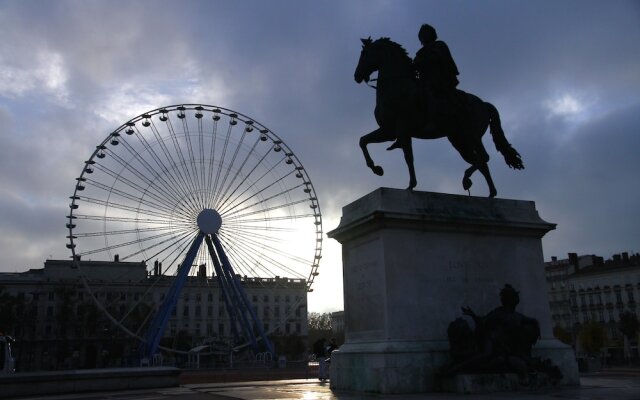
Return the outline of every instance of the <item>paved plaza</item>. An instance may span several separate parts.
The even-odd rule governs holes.
[[[511,392],[472,395],[439,393],[395,395],[386,395],[340,392],[332,392],[329,387],[329,383],[322,383],[313,379],[305,379],[270,381],[256,381],[225,383],[211,383],[189,384],[174,388],[155,389],[48,396],[21,397],[20,400],[165,400],[173,399],[196,400],[222,400],[227,399],[260,400],[295,399],[316,400],[344,400],[373,399],[416,400],[420,399],[433,400],[458,399],[456,398],[487,400],[493,399],[536,400],[550,399],[557,400],[583,399],[590,400],[640,400],[640,370],[628,370],[614,373],[593,374],[581,376],[581,387],[566,387],[515,393]]]

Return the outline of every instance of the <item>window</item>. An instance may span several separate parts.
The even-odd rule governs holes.
[[[627,293],[628,302],[630,303],[634,302],[634,297],[633,292],[632,290],[628,290]]]
[[[207,297],[207,301],[209,302],[213,302],[213,295],[212,293],[208,293]]]
[[[213,308],[210,304],[207,308],[207,315],[208,317],[212,317],[213,315]]]
[[[197,305],[195,308],[195,315],[196,317],[200,317],[201,315],[201,309],[200,305]]]
[[[187,305],[185,305],[183,309],[183,315],[184,317],[188,317],[189,315],[189,306]]]

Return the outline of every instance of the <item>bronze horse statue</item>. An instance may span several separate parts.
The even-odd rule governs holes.
[[[424,118],[427,114],[421,105],[418,83],[411,59],[400,45],[387,38],[381,38],[374,41],[369,38],[362,40],[362,49],[354,77],[357,83],[368,82],[372,73],[378,71],[376,94],[376,104],[374,115],[379,128],[361,137],[359,143],[366,161],[366,165],[377,175],[381,176],[384,172],[383,168],[375,164],[367,149],[368,144],[392,141],[398,139],[409,170],[410,180],[408,189],[412,190],[417,184],[415,172],[411,138],[432,139],[447,137],[462,157],[470,166],[464,173],[462,184],[466,191],[472,186],[471,175],[478,169],[485,178],[489,188],[489,197],[495,197],[497,192],[488,167],[489,156],[482,143],[482,137],[489,126],[497,150],[503,155],[508,166],[515,169],[524,169],[520,155],[508,142],[502,129],[498,111],[493,105],[471,94],[457,90],[455,117],[436,121],[436,129],[428,131],[420,128],[424,125]]]

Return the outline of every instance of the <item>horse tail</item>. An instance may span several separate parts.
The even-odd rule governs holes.
[[[496,148],[504,157],[506,163],[510,168],[519,169],[525,169],[520,155],[507,140],[501,126],[500,117],[497,109],[491,103],[485,102],[489,113],[489,117],[490,131]]]

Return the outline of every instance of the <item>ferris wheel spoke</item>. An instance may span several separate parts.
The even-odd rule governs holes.
[[[293,201],[277,205],[262,209],[252,211],[242,214],[238,213],[230,216],[224,216],[225,219],[230,220],[235,220],[243,218],[243,217],[276,210],[289,207],[297,204],[304,203],[308,202],[308,199],[299,199],[301,200]]]
[[[192,236],[187,237],[179,251],[175,251],[175,256],[166,268],[161,272],[166,275],[170,268],[174,266],[179,266],[178,262],[185,257],[184,256],[193,242],[199,234],[199,231],[196,231]],[[175,267],[173,275],[177,275],[179,269]],[[166,259],[170,258],[167,255]]]
[[[176,185],[181,188],[186,197],[188,202],[195,208],[199,207],[196,202],[187,195],[194,192],[194,187],[186,170],[185,165],[186,165],[180,144],[173,129],[170,118],[167,119],[164,124],[167,129],[168,138],[166,140],[169,140],[173,146],[173,152],[165,143],[165,139],[160,134],[153,119],[150,118],[150,124],[149,126],[157,137],[169,164],[171,173],[167,173],[167,177]],[[178,161],[175,160],[172,154],[173,153],[178,157]]]
[[[179,231],[173,227],[167,226],[165,227],[142,228],[130,229],[126,229],[110,231],[87,232],[81,233],[76,233],[75,236],[79,238],[90,237],[103,236],[112,236],[130,234],[134,233],[137,234],[147,232],[161,232],[171,230]]]
[[[175,166],[174,170],[180,175],[179,180],[183,180],[185,188],[188,188],[187,193],[193,193],[197,192],[197,189],[193,182],[191,175],[186,165],[187,163],[184,156],[182,148],[178,140],[177,135],[175,131],[171,122],[171,119],[167,119],[166,124],[168,132],[175,150],[175,153],[178,157],[179,163],[173,165]],[[200,205],[193,199],[196,209]]]
[[[234,194],[238,191],[260,166],[264,163],[267,156],[272,152],[270,147],[266,151],[253,167],[243,178],[236,186],[232,192],[223,198],[220,202],[221,206],[223,206],[228,203],[232,203],[248,190],[254,186],[255,182],[247,188],[234,199],[234,201],[229,201]],[[267,175],[269,171],[267,171],[263,176]],[[261,179],[259,177],[258,181]]]
[[[238,260],[242,260],[242,265],[246,270],[245,275],[247,271],[257,276],[263,275],[270,277],[274,275],[272,271],[263,266],[263,261],[253,253],[242,251],[238,251],[239,247],[235,245],[236,241],[228,238],[220,238],[221,242],[230,254],[235,263]],[[254,268],[250,266],[254,264]]]
[[[135,175],[139,179],[146,183],[148,187],[153,188],[159,193],[164,195],[168,195],[175,201],[179,200],[181,196],[179,191],[180,187],[175,181],[171,182],[167,182],[158,172],[134,146],[130,144],[128,140],[123,138],[121,142],[123,146],[146,171],[146,173],[135,167],[132,162],[128,162],[121,157],[115,158]],[[144,149],[158,165],[162,171],[167,171],[166,167],[162,162],[152,146],[146,140],[143,142],[145,145]],[[139,138],[142,136],[138,130],[135,138]],[[148,179],[147,174],[153,177],[155,179]],[[169,173],[167,176],[171,179],[172,177]]]
[[[260,248],[259,250],[253,246],[246,245],[243,241],[235,241],[229,237],[229,242],[233,243],[232,247],[242,250],[247,254],[254,254],[257,260],[268,261],[272,265],[276,266],[282,271],[290,273],[297,278],[303,278],[303,276],[293,269],[289,267],[280,261],[275,259],[263,251],[265,246],[255,246]],[[292,259],[290,256],[286,258]]]
[[[142,224],[147,225],[154,224],[165,225],[168,223],[166,219],[155,219],[143,218],[123,217],[99,215],[80,214],[76,214],[75,217],[79,220],[101,221],[106,222],[123,222],[129,224]],[[192,223],[184,221],[184,222],[175,221],[174,224],[177,227],[192,227]]]
[[[291,260],[305,265],[309,263],[309,261],[303,258],[284,251],[277,247],[272,244],[279,243],[287,243],[287,240],[272,238],[267,236],[254,234],[246,234],[242,235],[242,242],[252,243],[252,246],[256,246],[274,253],[279,254]],[[252,239],[258,239],[256,240],[250,240]]]
[[[295,190],[303,186],[303,184],[299,184],[299,185],[291,187],[287,189],[281,191],[271,196],[265,198],[246,206],[242,208],[237,209],[235,208],[252,198],[257,197],[257,195],[252,196],[246,199],[242,202],[235,205],[229,209],[222,211],[221,214],[225,217],[231,217],[242,212],[246,210],[251,209],[269,202],[269,201],[282,196]],[[309,201],[308,199],[304,199],[300,201]]]
[[[114,160],[119,164],[138,178],[142,180],[146,183],[151,187],[155,187],[159,185],[145,176],[144,172],[140,171],[136,168],[129,162],[122,157],[117,154],[113,151],[109,151],[110,158]],[[159,183],[161,184],[161,189],[169,193],[173,194],[175,189],[171,189],[171,185],[166,182],[160,177]],[[158,173],[150,168],[148,173],[155,177],[159,177]],[[120,140],[124,148],[128,149],[127,142],[126,140]],[[114,172],[116,180],[121,175]],[[145,168],[149,168],[145,162],[144,164]],[[138,161],[142,162],[143,158],[139,158]],[[135,159],[135,152],[131,152],[134,156]]]
[[[293,173],[291,170],[289,173],[281,177],[276,180],[271,184],[265,186],[261,189],[253,193],[249,196],[239,202],[235,202],[231,205],[227,207],[222,207],[220,210],[221,213],[228,213],[252,199],[260,196],[262,193],[271,188],[285,179]],[[279,194],[274,195],[277,197]]]
[[[231,133],[235,124],[230,123],[227,129],[227,133],[226,133],[222,151],[219,163],[218,162],[219,167],[216,172],[216,176],[213,187],[211,191],[214,197],[216,192],[217,194],[219,180],[221,172],[223,168],[224,163]]]
[[[168,191],[176,194],[178,203],[185,195],[188,203],[190,203],[190,199],[187,195],[189,194],[189,190],[184,179],[175,177],[174,174],[178,167],[170,151],[165,142],[165,138],[163,138],[155,124],[152,118],[150,120],[149,128],[163,153],[168,163],[168,166],[157,153],[144,137],[141,131],[136,126],[136,137],[141,138],[141,140],[149,150],[155,163],[156,163],[162,172],[171,182],[170,184],[163,179],[161,179],[163,189],[168,186]],[[160,175],[151,168],[151,173],[155,176]]]
[[[185,136],[185,139],[187,143],[186,146],[188,150],[189,163],[191,167],[191,170],[194,187],[196,188],[196,197],[199,205],[201,209],[205,208],[204,202],[202,196],[203,192],[203,188],[199,185],[200,181],[199,179],[195,156],[193,151],[193,147],[191,141],[191,135],[188,124],[187,118],[182,118],[181,120]],[[188,168],[186,165],[185,167],[188,172]]]
[[[204,141],[204,131],[202,122],[202,118],[197,118],[198,136],[198,140],[199,144],[198,148],[199,152],[199,165],[201,165],[200,171],[201,187],[203,190],[203,192],[206,187],[206,173],[204,149],[205,148]]]
[[[236,145],[235,151],[228,165],[225,169],[225,174],[221,183],[217,191],[214,191],[213,204],[216,204],[219,196],[222,192],[225,187],[226,182],[233,167],[236,159],[241,148],[247,133],[248,124],[243,131],[239,141]]]
[[[78,253],[78,255],[83,256],[99,253],[105,252],[128,246],[133,244],[137,244],[148,241],[157,239],[159,238],[168,236],[174,234],[171,232],[167,232],[161,234],[150,236],[140,239],[138,239],[99,248],[93,250],[89,250],[84,252]],[[124,260],[126,256],[122,258]]]
[[[214,115],[212,127],[211,132],[211,144],[209,150],[209,169],[207,175],[207,181],[206,188],[212,188],[214,170],[215,168],[215,153],[217,140],[218,126],[218,121],[220,117],[218,115]],[[212,191],[209,191],[207,198],[207,204],[210,205],[211,201]]]
[[[228,199],[226,196],[231,187],[233,186],[236,181],[238,177],[244,169],[245,166],[251,157],[254,153],[257,146],[260,141],[259,136],[254,142],[250,150],[246,154],[244,159],[239,167],[236,171],[233,177],[220,197],[216,202],[215,200],[211,203],[215,204],[219,204],[223,205],[226,199]],[[248,174],[242,181],[239,185],[245,182],[248,177]],[[265,156],[268,154],[270,153],[266,153]],[[233,193],[230,194],[233,195]]]
[[[121,258],[122,260],[126,260],[131,258],[140,254],[146,253],[146,251],[150,250],[157,247],[169,242],[174,244],[181,241],[175,237],[179,236],[183,238],[189,234],[189,232],[193,234],[193,229],[179,235],[176,232],[172,232],[172,236],[166,239],[153,243],[146,247],[142,247],[137,251],[127,255]],[[141,243],[145,239],[140,239],[137,243]],[[145,259],[149,259],[146,256]]]
[[[192,234],[183,234],[182,238],[170,243],[166,246],[160,249],[155,253],[151,255],[147,258],[147,262],[157,257],[171,249],[173,249],[162,258],[159,262],[164,263],[170,257],[174,254],[178,253],[178,256],[184,252],[193,240],[193,238],[197,235],[197,231],[192,230]],[[172,267],[171,262],[166,269],[167,270]]]
[[[227,202],[228,205],[225,209],[224,205],[220,208],[222,212],[232,206],[237,206],[237,202],[244,194],[258,186],[256,185],[261,182],[263,178],[272,174],[275,169],[285,158],[283,157],[260,176],[258,179],[254,181],[232,200]],[[272,185],[269,183],[264,187],[267,188]],[[292,171],[286,175],[290,175],[294,172]],[[242,204],[246,199],[239,203]],[[256,195],[255,193],[251,197]]]
[[[141,208],[113,202],[84,196],[78,196],[79,199],[86,201],[86,202],[103,206],[107,206],[112,208],[141,214],[146,215],[169,218],[170,216],[169,214],[163,213]]]
[[[126,185],[135,190],[142,195],[146,194],[150,197],[169,208],[172,206],[169,200],[173,200],[171,198],[163,197],[156,193],[157,189],[155,185],[154,186],[150,180],[148,188],[156,189],[153,191],[144,188],[130,180],[122,176],[117,174],[110,169],[100,164],[95,164],[95,169],[101,171]],[[174,199],[173,198],[174,202],[178,199]],[[87,177],[87,181],[89,180]]]
[[[225,226],[228,227],[243,226],[248,223],[263,223],[266,221],[273,221],[292,220],[304,218],[312,218],[317,215],[312,213],[308,213],[306,214],[299,214],[283,216],[276,216],[265,218],[241,219],[236,219],[228,221],[225,221]]]
[[[86,179],[85,183],[102,190],[110,194],[110,195],[114,194],[122,198],[134,201],[139,201],[139,203],[149,207],[158,209],[166,211],[170,213],[172,210],[165,205],[160,203],[156,203],[148,199],[143,200],[138,194],[138,196],[129,193],[100,183],[96,181],[91,179]]]
[[[281,269],[289,271],[293,274],[298,275],[298,272],[296,272],[284,263],[275,259],[263,251],[266,250],[270,251],[275,248],[256,241],[246,240],[235,237],[226,237],[224,238],[234,245],[233,246],[239,250],[243,250],[243,252],[258,255],[258,259],[261,259],[270,261],[274,264],[280,266]],[[307,265],[309,261],[280,250],[277,250],[279,254],[284,256],[291,261]]]
[[[254,225],[236,224],[229,224],[225,226],[223,233],[224,232],[248,232],[257,231],[280,232],[284,232],[288,233],[291,232],[295,232],[296,230],[292,228],[281,227],[265,226]],[[267,218],[263,220],[265,222],[271,220]]]

